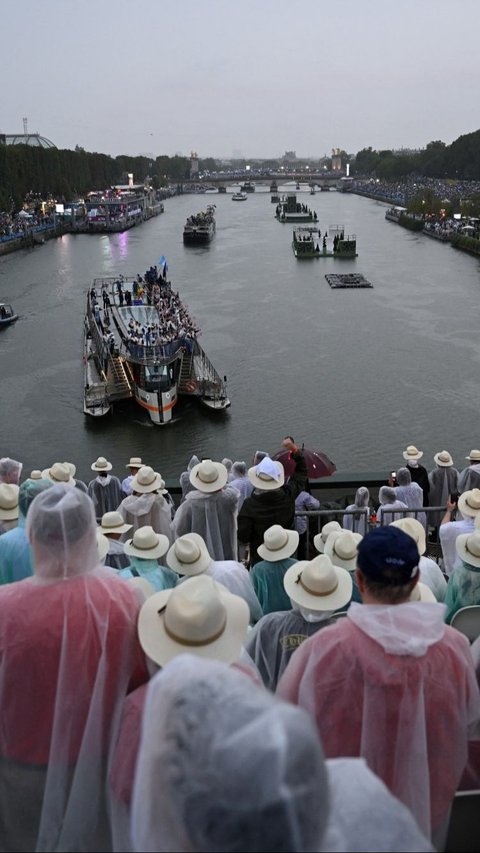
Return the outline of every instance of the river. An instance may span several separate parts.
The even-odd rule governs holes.
[[[412,442],[424,451],[423,465],[434,468],[433,453],[449,449],[459,470],[471,448],[479,447],[478,406],[480,363],[480,261],[421,234],[412,233],[384,219],[386,205],[353,195],[330,192],[297,195],[317,212],[322,231],[343,223],[346,234],[357,234],[357,260],[322,259],[298,262],[291,251],[292,226],[276,222],[269,192],[255,192],[242,203],[232,203],[231,195],[186,195],[165,200],[165,214],[125,233],[112,235],[70,235],[0,258],[0,301],[10,302],[21,316],[18,322],[0,333],[0,454],[23,460],[26,472],[66,459],[77,463],[77,475],[88,481],[93,476],[89,466],[100,454],[109,458],[121,479],[130,456],[139,456],[168,478],[177,477],[191,456],[250,460],[256,448],[274,453],[286,433],[307,446],[325,451],[341,472],[387,471],[402,464],[402,450]],[[220,374],[227,376],[231,408],[221,416],[209,413],[190,400],[180,402],[176,422],[166,427],[153,426],[145,413],[130,400],[116,407],[113,415],[99,422],[83,415],[82,329],[87,289],[95,276],[144,272],[163,255],[167,257],[170,280],[202,328],[200,342]],[[207,202],[217,204],[217,233],[208,247],[183,247],[182,234],[186,217],[205,208]],[[327,272],[361,272],[375,285],[372,290],[331,290],[324,277]]]

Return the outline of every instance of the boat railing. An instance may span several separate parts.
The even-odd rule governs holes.
[[[120,354],[128,360],[146,365],[151,364],[167,364],[174,360],[179,355],[183,345],[181,339],[161,345],[144,345],[130,341],[123,340],[120,349]]]
[[[222,398],[226,396],[226,389],[225,384],[212,363],[198,342],[199,341],[195,341],[193,356],[193,374],[198,385],[198,391],[200,396],[217,397]]]

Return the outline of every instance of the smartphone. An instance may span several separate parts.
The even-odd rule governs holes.
[[[394,480],[396,479],[396,472],[394,471],[392,471],[390,475],[391,479]]]

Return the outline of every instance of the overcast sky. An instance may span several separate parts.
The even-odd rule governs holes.
[[[429,141],[440,139],[448,144],[461,135],[479,129],[479,60],[480,0],[236,0],[4,0],[0,0],[0,54],[2,61],[2,89],[0,99],[0,133],[23,133],[23,117],[28,117],[28,130],[45,136],[61,148],[80,147],[108,154],[188,155],[195,149],[200,157],[279,157],[288,149],[300,156],[324,156],[337,146],[352,154],[369,145],[376,149],[426,146]]]

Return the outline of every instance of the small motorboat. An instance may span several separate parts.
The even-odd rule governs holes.
[[[4,303],[0,302],[0,328],[5,327],[9,325],[18,320],[18,314],[15,313],[11,305]]]
[[[247,193],[242,191],[240,192],[233,193],[232,198],[233,201],[243,201],[247,199]]]

